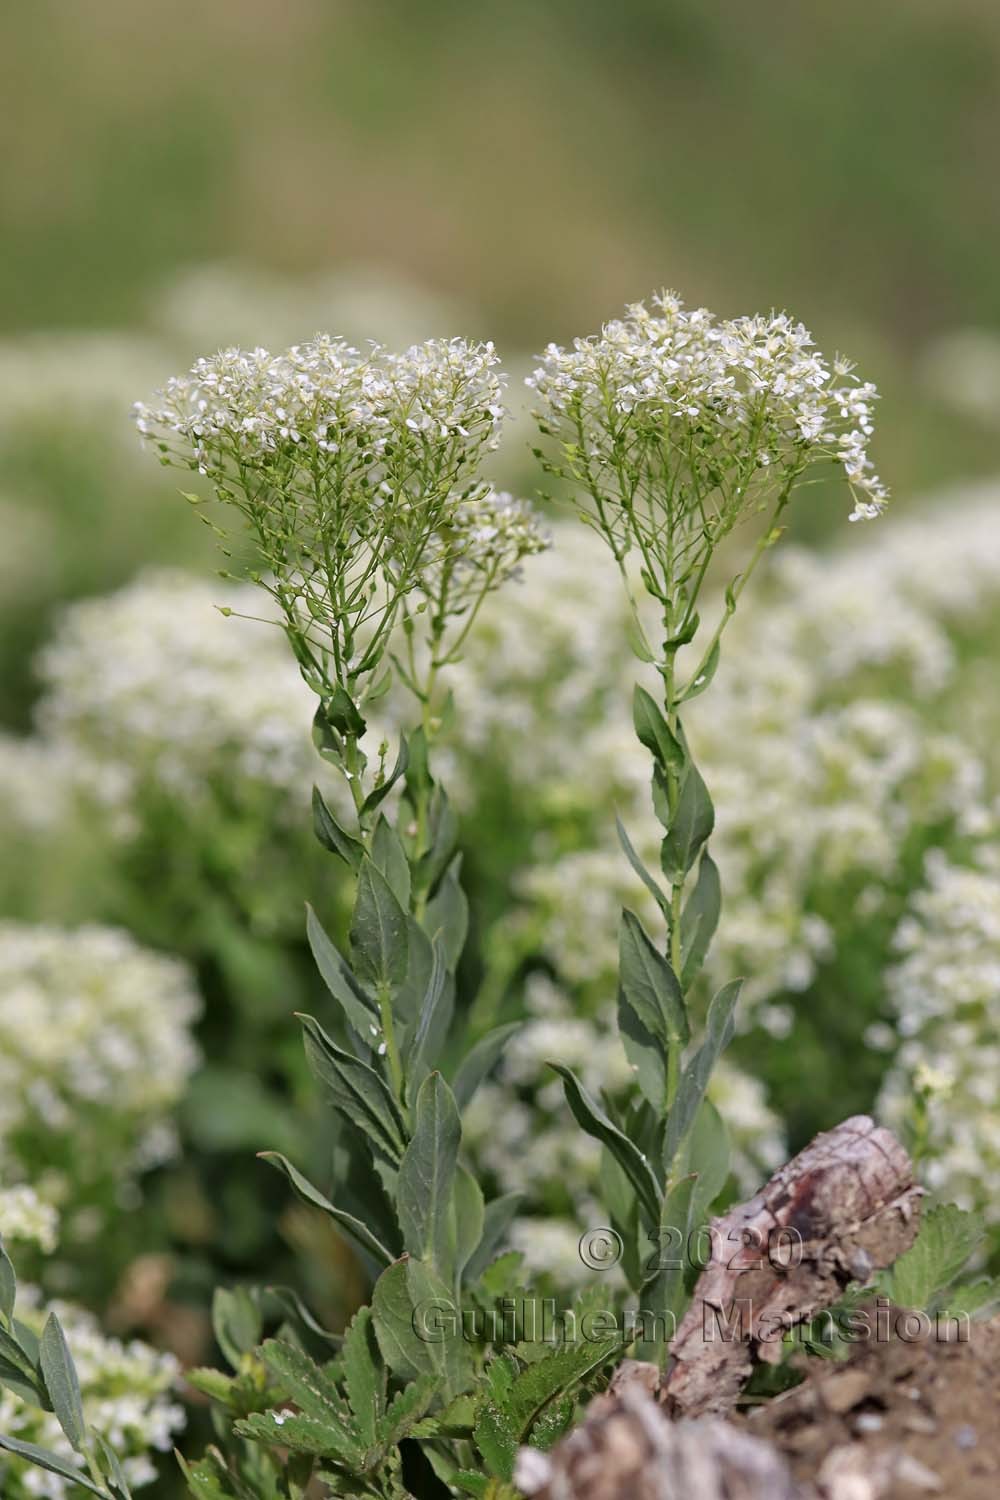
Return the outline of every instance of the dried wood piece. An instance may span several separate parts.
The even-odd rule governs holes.
[[[800,1491],[793,1485],[784,1458],[770,1445],[723,1421],[707,1420],[672,1423],[638,1378],[625,1383],[618,1394],[598,1397],[589,1405],[584,1422],[549,1454],[522,1448],[514,1475],[516,1487],[535,1500],[677,1500],[681,1496],[699,1500],[797,1500]]]
[[[820,1136],[775,1174],[758,1195],[712,1223],[712,1258],[698,1279],[692,1303],[671,1345],[671,1362],[659,1396],[674,1417],[724,1413],[732,1407],[756,1360],[778,1362],[784,1333],[838,1300],[846,1285],[892,1263],[911,1245],[918,1227],[921,1189],[914,1184],[910,1159],[893,1135],[866,1116],[855,1116]]]

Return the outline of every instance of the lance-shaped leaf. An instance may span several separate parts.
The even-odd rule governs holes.
[[[424,928],[432,938],[440,932],[444,944],[449,969],[454,970],[464,949],[468,927],[468,903],[460,883],[462,857],[460,853],[453,858],[440,882],[436,891],[428,903],[424,919]]]
[[[460,1163],[456,1170],[452,1195],[451,1214],[452,1221],[451,1238],[455,1280],[460,1281],[471,1257],[481,1242],[485,1221],[485,1209],[483,1193],[473,1175]]]
[[[77,1372],[61,1326],[55,1314],[50,1312],[44,1327],[39,1346],[39,1361],[46,1388],[54,1413],[68,1441],[77,1452],[82,1452],[87,1442],[87,1430]]]
[[[699,672],[692,680],[684,692],[681,701],[687,702],[703,693],[711,683],[716,673],[720,659],[720,642],[716,641]]]
[[[401,737],[399,749],[394,767],[385,780],[368,795],[362,804],[361,816],[365,818],[378,808],[402,776],[406,773],[409,763],[409,749],[406,739]]]
[[[402,909],[406,911],[410,904],[411,881],[410,869],[404,849],[398,835],[384,816],[379,816],[372,839],[371,858],[386,880]]]
[[[9,1320],[13,1315],[17,1287],[16,1276],[13,1265],[0,1242],[0,1321]]]
[[[668,1346],[682,1315],[686,1298],[684,1276],[693,1224],[692,1211],[695,1177],[688,1176],[675,1183],[664,1198],[660,1221],[657,1252],[655,1256],[653,1275],[640,1294],[641,1310],[653,1314],[654,1330],[663,1329],[665,1336],[658,1348],[648,1351],[663,1364],[667,1358]]]
[[[521,1027],[522,1022],[514,1022],[495,1028],[483,1036],[469,1051],[458,1068],[452,1085],[454,1095],[460,1109],[464,1109],[471,1100],[479,1086],[500,1057],[508,1041]]]
[[[440,1074],[434,1071],[425,1080],[417,1096],[413,1133],[400,1166],[397,1184],[397,1210],[405,1246],[410,1255],[428,1263],[444,1281],[449,1282],[454,1272],[454,1226],[452,1200],[461,1130],[458,1110],[451,1091]]]
[[[357,874],[365,853],[364,845],[342,828],[328,807],[318,787],[314,786],[312,794],[313,828],[317,839],[329,851],[335,853]]]
[[[383,1358],[392,1371],[407,1381],[423,1374],[434,1374],[436,1369],[428,1329],[415,1313],[407,1278],[408,1256],[391,1263],[377,1280],[372,1293],[372,1308],[375,1332]]]
[[[0,1450],[4,1450],[68,1481],[90,1492],[108,1500],[108,1491],[104,1488],[100,1487],[78,1469],[55,1453],[28,1442],[21,1441],[0,1433]]]
[[[363,1061],[337,1046],[313,1017],[300,1015],[307,1057],[314,1074],[324,1085],[335,1108],[364,1132],[376,1152],[394,1167],[398,1166],[405,1148],[405,1129],[397,1103],[383,1079]]]
[[[637,852],[619,816],[616,815],[616,826],[619,840],[623,850],[632,868],[657,903],[665,917],[669,920],[670,912],[670,900],[647,868]]]
[[[406,914],[385,877],[371,859],[365,858],[360,872],[350,930],[351,950],[359,977],[377,990],[389,992],[401,985],[406,977],[409,952]]]
[[[689,763],[681,787],[676,809],[661,847],[661,866],[668,881],[674,886],[681,885],[693,865],[701,849],[713,831],[715,817],[713,804],[701,774],[693,763]]]
[[[685,749],[680,741],[669,728],[659,708],[648,692],[640,685],[636,683],[633,699],[633,720],[636,733],[641,743],[650,751],[657,763],[676,777],[680,777],[684,770],[686,759]]]
[[[485,1205],[481,1238],[465,1269],[466,1281],[474,1281],[483,1273],[501,1249],[509,1227],[524,1199],[524,1195],[519,1192],[513,1192],[494,1199]]]
[[[734,1027],[734,1012],[743,980],[737,979],[723,986],[714,997],[709,1008],[704,1040],[682,1071],[673,1105],[668,1116],[664,1145],[664,1171],[669,1173],[679,1150],[688,1135],[704,1095],[711,1074],[719,1057],[732,1038]]]
[[[619,948],[619,1026],[626,1053],[635,1068],[642,1092],[659,1113],[664,1104],[670,1050],[685,1046],[690,1034],[687,1013],[679,983],[669,963],[657,950],[634,913],[625,909],[622,915]]]
[[[305,1203],[324,1212],[363,1249],[369,1253],[379,1263],[386,1266],[392,1263],[393,1255],[371,1232],[364,1223],[345,1211],[338,1208],[318,1189],[311,1183],[281,1154],[273,1152],[259,1154],[261,1159],[275,1166],[285,1174],[297,1194]]]
[[[701,968],[716,930],[721,910],[721,887],[718,869],[706,848],[701,857],[696,883],[684,906],[681,922],[681,951],[682,955],[681,980],[684,990],[688,991]]]
[[[691,1213],[692,1228],[699,1228],[712,1203],[725,1186],[729,1176],[731,1152],[728,1128],[711,1099],[706,1095],[702,1100],[679,1161],[675,1167],[674,1176],[693,1174],[696,1179],[693,1191]]]
[[[635,1145],[608,1118],[586,1091],[569,1068],[551,1060],[547,1063],[563,1080],[565,1093],[570,1109],[581,1128],[608,1148],[632,1183],[647,1219],[654,1223],[658,1220],[660,1201],[659,1187],[648,1161]]]
[[[408,1077],[419,1085],[427,1071],[426,1067],[421,1068],[427,1054],[433,1063],[434,1048],[428,1045],[432,1038],[438,1039],[441,1030],[436,1021],[445,998],[448,980],[447,962],[443,939],[438,935],[432,944],[433,962],[426,990],[406,1055]]]
[[[318,970],[332,996],[338,1001],[351,1028],[361,1040],[370,1046],[380,1024],[377,1004],[355,977],[347,963],[328,936],[312,908],[307,903],[307,939]]]

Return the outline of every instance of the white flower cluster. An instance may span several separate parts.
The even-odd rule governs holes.
[[[92,926],[73,931],[6,921],[0,925],[0,1029],[5,1041],[0,1057],[0,1159],[6,1172],[34,1181],[45,1197],[59,1203],[95,1180],[126,1181],[130,1173],[169,1157],[175,1146],[169,1115],[198,1059],[189,1029],[201,1006],[189,971],[182,963],[139,947],[124,931]]]
[[[567,1114],[561,1081],[545,1065],[550,1058],[571,1067],[591,1095],[621,1092],[634,1075],[620,1042],[613,1013],[605,1012],[589,1019],[575,1012],[569,994],[537,973],[528,982],[524,1000],[530,1018],[507,1047],[496,1079],[481,1087],[463,1118],[463,1137],[480,1167],[493,1174],[503,1191],[522,1191],[538,1204],[562,1211],[524,1217],[514,1227],[511,1244],[525,1255],[526,1268],[533,1274],[553,1273],[573,1284],[586,1282],[592,1274],[577,1252],[581,1232],[601,1223],[599,1178],[600,1148]],[[761,1084],[724,1061],[713,1076],[709,1092],[730,1128],[734,1149],[733,1169],[746,1192],[756,1189],[767,1172],[786,1158],[785,1144],[779,1122],[766,1105]]]
[[[64,613],[52,642],[41,652],[37,666],[43,689],[37,715],[43,742],[77,758],[78,779],[128,827],[141,815],[136,802],[148,786],[193,807],[208,806],[224,787],[232,797],[243,785],[249,795],[269,792],[281,816],[300,815],[319,764],[308,734],[313,704],[279,628],[255,618],[262,598],[252,585],[230,586],[167,571],[150,571],[113,595],[72,604]]]
[[[490,489],[473,495],[456,510],[447,527],[447,541],[441,561],[446,566],[451,565],[461,573],[467,570],[479,575],[488,575],[494,587],[518,575],[518,565],[524,557],[541,553],[550,545],[550,538],[541,526],[537,512],[529,503],[506,492]],[[435,589],[433,585],[428,591],[433,596]]]
[[[52,1205],[42,1200],[34,1188],[25,1184],[11,1187],[0,1187],[0,1243],[7,1241],[34,1246],[49,1255],[55,1248],[58,1241],[58,1213]]]
[[[687,310],[672,292],[652,298],[652,309],[640,303],[627,308],[625,318],[608,323],[599,336],[576,340],[571,350],[551,344],[530,382],[543,403],[542,425],[573,446],[574,471],[596,494],[613,488],[614,476],[633,467],[637,476],[648,467],[652,451],[678,456],[692,491],[686,502],[700,511],[703,524],[711,524],[712,496],[719,496],[719,510],[734,515],[757,507],[761,476],[780,479],[825,456],[841,463],[856,500],[852,519],[879,515],[888,497],[867,456],[876,388],[854,380],[851,364],[838,358],[831,366],[816,350],[807,329],[784,314],[719,320],[704,309]],[[668,496],[674,488],[668,475],[660,473]],[[629,507],[635,495],[621,494],[618,503]]]
[[[232,466],[273,467],[278,455],[323,453],[334,472],[363,470],[368,477],[373,501],[422,457],[421,445],[447,443],[439,452],[449,467],[446,483],[485,446],[493,446],[504,414],[502,378],[495,371],[498,359],[492,344],[473,345],[461,339],[429,341],[396,355],[376,345],[365,355],[343,339],[320,335],[277,356],[267,350],[231,348],[196,362],[187,376],[172,378],[159,394],[159,404],[137,403],[134,409],[139,433],[170,450],[173,439],[181,438],[181,456],[203,472],[222,479],[233,475]]]
[[[935,851],[926,861],[927,884],[915,894],[893,940],[898,959],[886,978],[901,1045],[882,1092],[880,1110],[889,1123],[902,1127],[913,1123],[915,1101],[921,1100],[924,1116],[921,1170],[930,1186],[965,1206],[984,1211],[992,1224],[1000,1223],[1000,867],[995,858],[984,867],[959,866]]]
[[[137,1341],[126,1343],[103,1335],[91,1314],[71,1305],[55,1304],[52,1308],[60,1319],[78,1372],[86,1422],[98,1430],[121,1457],[127,1483],[138,1489],[157,1479],[156,1453],[169,1453],[186,1420],[184,1409],[175,1396],[181,1370],[175,1358]],[[54,1415],[36,1408],[5,1388],[0,1388],[0,1432],[56,1453],[67,1463],[82,1466],[82,1459],[73,1453]],[[79,1489],[64,1479],[7,1454],[0,1454],[0,1485],[5,1500],[73,1500]],[[30,1288],[21,1288],[17,1311],[20,1319],[40,1332],[44,1317]]]

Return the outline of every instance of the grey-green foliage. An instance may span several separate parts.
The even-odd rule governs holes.
[[[50,1312],[40,1338],[15,1316],[17,1282],[13,1264],[0,1242],[0,1382],[23,1400],[55,1415],[65,1437],[80,1461],[78,1466],[57,1453],[0,1433],[0,1448],[105,1500],[132,1500],[119,1459],[100,1433],[86,1425],[76,1367],[57,1316]]]

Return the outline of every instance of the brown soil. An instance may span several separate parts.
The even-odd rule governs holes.
[[[837,1500],[912,1500],[922,1494],[956,1500],[996,1500],[1000,1493],[1000,1318],[971,1327],[967,1341],[946,1341],[935,1335],[909,1342],[898,1336],[857,1345],[847,1362],[809,1362],[809,1373],[804,1383],[742,1416],[748,1431],[775,1444],[784,1453],[807,1494],[810,1484],[818,1485],[817,1494]]]

